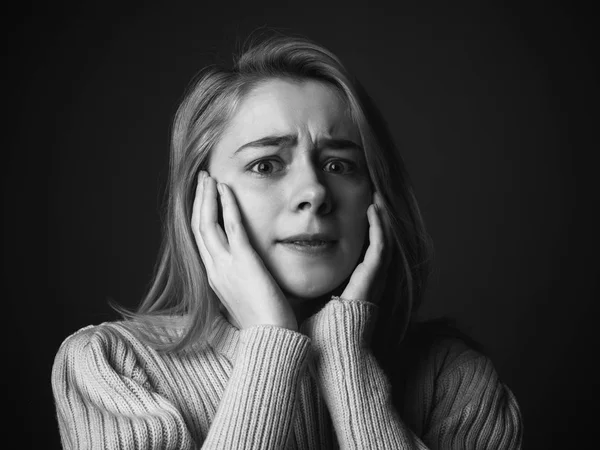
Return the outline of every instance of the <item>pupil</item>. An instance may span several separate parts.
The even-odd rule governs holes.
[[[260,163],[258,168],[260,172],[268,172],[269,170],[269,164],[264,162],[262,163]]]

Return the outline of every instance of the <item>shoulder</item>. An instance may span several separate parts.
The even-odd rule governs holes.
[[[413,388],[429,390],[433,404],[453,403],[454,409],[471,404],[504,404],[514,412],[519,408],[511,390],[500,378],[491,358],[482,345],[452,324],[446,322],[442,324],[426,324],[412,335],[412,346],[418,354],[412,358],[416,368],[411,380]]]
[[[438,375],[442,372],[450,370],[457,366],[488,358],[487,353],[484,346],[459,328],[452,320],[443,318],[424,322],[412,323],[400,347],[402,355],[432,365]]]
[[[424,372],[433,377],[438,389],[446,387],[460,389],[468,384],[470,393],[476,385],[484,385],[491,381],[497,382],[497,375],[492,360],[483,345],[461,330],[454,323],[441,321],[421,325],[420,329],[414,333],[412,345],[416,347],[420,353],[419,357],[421,365],[425,366]]]
[[[495,386],[499,385],[500,381],[491,358],[476,349],[467,341],[462,338],[443,336],[433,341],[425,357],[424,363],[429,366],[428,373],[434,377],[435,392],[438,400],[445,396],[461,396],[465,403],[477,396],[484,395],[484,391]]]
[[[124,321],[115,321],[84,327],[70,335],[63,341],[55,357],[52,369],[52,381],[54,385],[67,382],[86,383],[108,380],[116,376],[124,376],[138,381],[142,384],[146,383],[146,367],[161,359],[159,352],[146,343],[141,336],[141,332],[134,324]]]
[[[108,322],[97,325],[91,325],[84,327],[70,335],[62,342],[55,357],[53,367],[53,379],[61,378],[66,376],[84,372],[93,374],[92,366],[100,366],[123,358],[136,343],[135,338],[120,322]]]
[[[409,391],[417,390],[429,393],[428,397],[433,401],[433,393],[437,396],[454,393],[461,393],[465,399],[495,385],[500,383],[497,373],[491,359],[482,345],[462,331],[450,321],[440,320],[422,323],[412,324],[410,329],[401,345],[394,371],[395,384],[403,387]]]
[[[62,343],[57,354],[57,358],[67,355],[75,355],[91,351],[104,352],[107,356],[127,350],[140,353],[149,352],[160,345],[166,345],[180,338],[183,328],[180,322],[157,316],[155,322],[141,322],[130,320],[125,320],[106,322],[96,325],[90,325],[82,328],[67,337]]]
[[[126,345],[131,344],[133,336],[121,322],[106,322],[98,325],[89,325],[78,330],[67,337],[62,343],[57,353],[57,357],[63,357],[67,355],[76,355],[94,348],[110,350],[113,346]]]
[[[517,401],[512,392],[500,379],[492,361],[481,345],[457,328],[447,324],[429,324],[413,327],[402,347],[402,369],[399,373],[399,387],[404,397],[397,398],[397,403],[411,424],[420,432],[440,436],[452,429],[460,430],[466,423],[476,429],[495,430],[502,428],[506,430],[506,439],[514,443],[520,441],[521,431],[521,417]]]

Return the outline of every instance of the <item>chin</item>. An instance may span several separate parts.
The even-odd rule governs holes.
[[[294,277],[289,273],[277,282],[284,291],[292,297],[308,299],[315,299],[334,292],[345,280],[344,274],[329,274],[322,272],[315,274],[300,274],[297,272]]]
[[[293,284],[286,283],[283,289],[285,293],[291,296],[296,298],[307,299],[314,299],[319,298],[327,294],[334,289],[330,286],[323,287],[321,286],[310,286],[302,285],[300,286]]]
[[[328,295],[338,295],[339,288],[345,286],[356,265],[350,262],[358,258],[359,254],[354,258],[346,254],[338,254],[330,258],[307,258],[292,256],[286,253],[273,255],[269,258],[264,258],[267,267],[280,287],[288,296],[298,299],[315,299]]]

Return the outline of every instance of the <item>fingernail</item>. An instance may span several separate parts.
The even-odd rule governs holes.
[[[217,189],[220,195],[221,194],[222,196],[223,192],[223,187],[221,183],[217,183]]]

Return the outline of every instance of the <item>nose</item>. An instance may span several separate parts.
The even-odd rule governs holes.
[[[293,182],[291,201],[290,207],[294,212],[305,211],[317,215],[325,215],[332,211],[332,205],[331,196],[328,188],[321,178],[322,174],[321,170],[316,170],[313,164],[305,164],[299,167]]]

